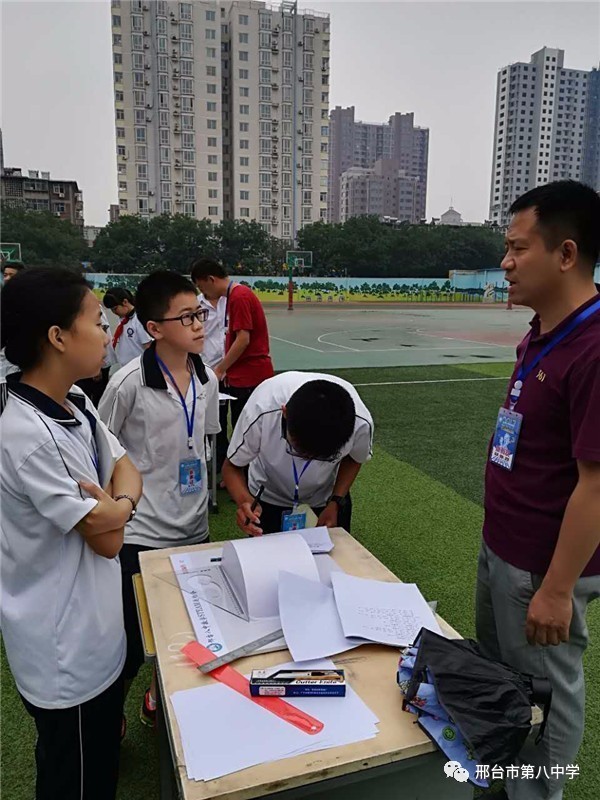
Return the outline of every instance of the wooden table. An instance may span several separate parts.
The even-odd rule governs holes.
[[[213,679],[202,674],[179,653],[180,647],[194,638],[192,626],[179,590],[162,578],[171,568],[169,558],[175,548],[140,553],[140,562],[156,650],[159,692],[161,699],[158,717],[161,766],[161,800],[178,796],[187,800],[242,800],[268,796],[272,799],[318,797],[328,800],[368,798],[415,800],[461,800],[472,797],[472,788],[445,776],[443,766],[446,760],[416,724],[414,716],[402,710],[402,695],[396,683],[398,649],[377,645],[365,645],[332,659],[345,670],[347,680],[362,699],[379,718],[379,734],[373,739],[260,765],[207,782],[188,781],[176,718],[169,698],[176,691],[209,684]],[[331,531],[335,546],[331,555],[348,574],[386,581],[398,581],[397,577],[345,531],[338,529]],[[234,664],[243,673],[291,660],[288,650],[248,657]],[[222,542],[190,547],[190,551],[220,547]],[[448,636],[459,635],[441,619],[437,618]]]

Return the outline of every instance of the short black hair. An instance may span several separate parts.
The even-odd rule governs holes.
[[[196,296],[197,292],[192,283],[184,276],[176,272],[165,270],[161,270],[153,273],[142,280],[137,289],[135,306],[137,317],[145,328],[149,320],[157,320],[163,318],[167,312],[170,303],[173,298],[182,293],[190,293]]]
[[[350,439],[355,427],[356,413],[354,401],[346,389],[339,384],[328,380],[319,379],[308,381],[293,393],[286,405],[286,419],[287,431],[295,449],[309,458],[326,460],[334,457]]]
[[[81,306],[91,286],[83,277],[70,269],[55,267],[32,267],[22,271],[5,284],[0,295],[0,345],[6,348],[6,358],[22,370],[29,370],[39,362],[50,327],[57,326],[65,330],[70,329],[81,310]]]
[[[191,270],[191,277],[193,281],[201,280],[210,277],[226,278],[228,273],[223,265],[215,259],[210,257],[201,257],[193,263]]]
[[[103,299],[103,304],[107,309],[112,310],[115,306],[120,305],[127,299],[132,305],[135,305],[135,299],[133,293],[124,287],[118,286],[117,287],[113,287],[106,292]]]
[[[547,249],[553,250],[568,238],[576,242],[581,259],[592,265],[593,270],[600,253],[600,197],[596,191],[588,185],[572,180],[560,180],[536,187],[517,198],[509,209],[513,214],[530,208],[534,209],[541,234]]]
[[[3,262],[1,268],[3,274],[6,268],[14,269],[18,273],[25,269],[25,264],[20,261],[14,261],[10,262]]]

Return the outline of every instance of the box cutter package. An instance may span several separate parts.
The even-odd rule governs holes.
[[[252,696],[267,696],[300,697],[317,696],[321,697],[334,696],[345,696],[346,692],[344,670],[284,670],[273,668],[271,669],[252,670],[250,681],[250,691]]]

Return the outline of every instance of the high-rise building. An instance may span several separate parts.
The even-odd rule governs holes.
[[[16,208],[37,211],[48,211],[58,218],[68,221],[83,231],[84,222],[82,193],[76,181],[52,179],[50,173],[37,170],[28,170],[26,175],[21,168],[5,167],[1,179],[1,200],[4,205]]]
[[[582,181],[588,184],[600,192],[600,68],[593,68],[589,74],[587,89],[587,99],[584,128],[584,145],[582,175]]]
[[[503,226],[509,222],[509,208],[514,199],[535,186],[559,179],[581,180],[583,172],[584,129],[586,118],[590,72],[564,67],[564,50],[544,47],[532,55],[529,63],[516,63],[499,70],[497,80],[494,145],[490,197],[490,221]]]
[[[296,3],[287,1],[276,7],[255,0],[176,2],[167,1],[112,0],[112,26],[120,213],[182,213],[199,218],[257,220],[270,234],[293,241],[301,225],[326,218],[329,126],[329,15],[297,8]]]
[[[377,160],[373,168],[351,167],[342,174],[339,181],[340,187],[340,221],[343,222],[352,217],[367,215],[392,218],[399,221],[415,222],[419,219],[420,183],[419,178],[407,176],[396,160]]]
[[[414,126],[414,114],[394,113],[387,123],[371,123],[354,120],[355,108],[351,107],[345,109],[338,106],[330,112],[329,202],[328,207],[328,221],[337,222],[347,217],[349,208],[361,206],[346,202],[343,214],[341,203],[342,174],[351,168],[373,170],[377,162],[393,161],[412,191],[416,188],[417,198],[409,221],[418,222],[425,217],[426,209],[429,129]],[[345,185],[347,192],[352,183],[359,184],[364,178],[359,177],[361,173],[353,171]],[[374,174],[371,183],[377,184],[377,175]],[[385,168],[388,173],[392,168],[389,164]],[[373,210],[363,213],[378,213]]]

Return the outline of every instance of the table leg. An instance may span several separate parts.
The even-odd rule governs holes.
[[[211,444],[211,490],[210,494],[211,500],[211,512],[216,513],[218,509],[217,492],[217,435],[212,433],[210,438]]]
[[[156,687],[157,685],[157,711],[156,718],[157,734],[159,757],[159,796],[160,800],[177,800],[179,793],[176,786],[172,751],[168,732],[164,706],[165,700],[162,690],[160,677],[157,673]]]

